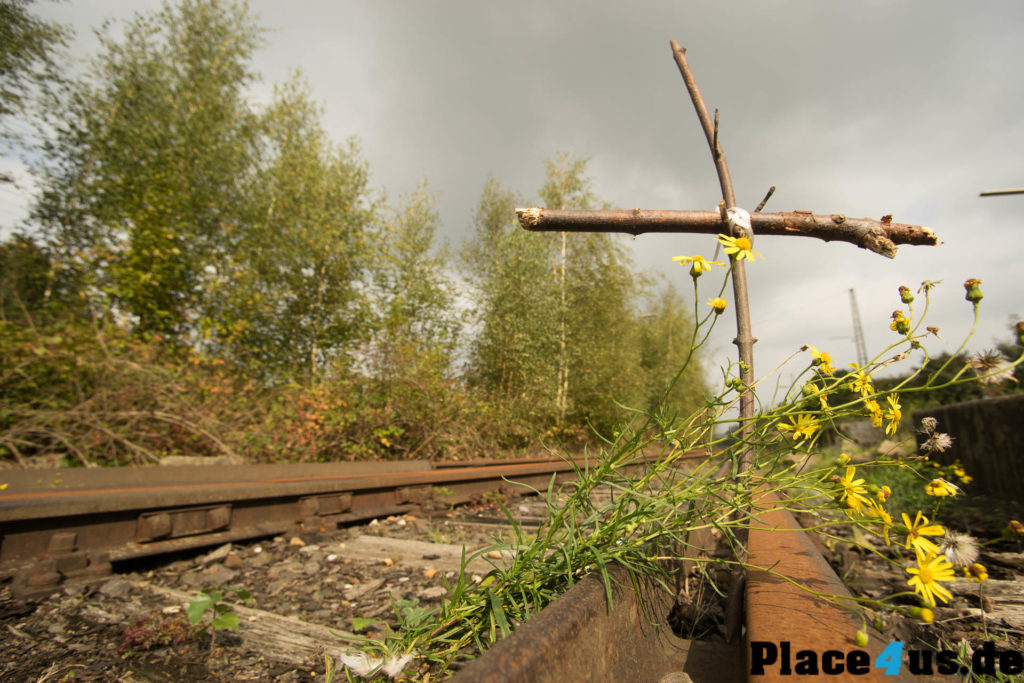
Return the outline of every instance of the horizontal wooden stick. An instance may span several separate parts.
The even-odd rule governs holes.
[[[515,209],[522,228],[531,231],[597,232],[621,232],[636,235],[646,233],[683,233],[730,234],[719,211],[644,210],[607,210],[601,211],[557,210],[535,207]],[[838,214],[813,214],[809,212],[794,211],[788,212],[750,214],[754,235],[793,235],[819,238],[825,241],[845,241],[890,258],[895,258],[898,244],[925,245],[935,246],[941,244],[934,232],[927,227],[863,218],[851,218]]]

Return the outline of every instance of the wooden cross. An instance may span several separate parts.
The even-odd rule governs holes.
[[[737,206],[728,167],[718,134],[718,111],[711,119],[686,59],[685,50],[673,39],[670,46],[704,131],[716,166],[723,198],[716,211],[643,210],[607,210],[603,211],[557,210],[536,207],[515,209],[521,226],[530,231],[591,232],[621,232],[636,235],[644,233],[725,233],[737,237],[760,235],[793,235],[848,242],[890,258],[895,258],[899,244],[934,245],[942,244],[932,230],[922,226],[894,223],[890,215],[878,220],[866,218],[850,218],[840,214],[815,214],[809,211],[762,213],[761,209],[774,191],[774,186],[750,217],[750,234],[728,217],[728,210]],[[753,430],[754,398],[751,388],[754,382],[753,345],[756,339],[752,336],[744,261],[736,258],[732,271],[737,334],[734,342],[738,347],[743,391],[740,397],[741,434],[744,439]],[[735,572],[730,587],[726,618],[726,639],[733,643],[738,637],[742,620],[743,572]],[[753,449],[748,447],[740,457],[739,468],[746,470],[753,460]]]

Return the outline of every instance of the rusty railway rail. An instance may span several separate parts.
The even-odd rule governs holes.
[[[458,683],[559,683],[566,680],[595,681],[656,681],[660,683],[732,683],[736,682],[779,683],[807,678],[784,672],[780,663],[767,667],[764,675],[750,675],[750,642],[787,643],[792,668],[800,651],[812,651],[819,657],[830,651],[845,654],[854,650],[867,650],[873,663],[888,643],[871,628],[867,647],[857,646],[853,635],[862,626],[858,617],[794,585],[793,580],[822,594],[849,596],[848,590],[819,551],[811,537],[784,507],[768,505],[751,527],[748,542],[750,570],[745,589],[746,629],[742,643],[730,644],[684,639],[674,633],[667,620],[675,598],[643,578],[635,587],[621,566],[608,568],[613,581],[613,610],[609,610],[603,582],[594,575],[587,576],[554,602],[470,664],[453,679]],[[854,681],[918,681],[961,680],[939,676],[915,676],[905,672],[890,677],[878,668],[866,674],[827,675],[827,680]],[[696,539],[693,545],[710,544],[710,539]]]
[[[324,532],[345,524],[389,515],[468,502],[494,490],[513,497],[529,492],[522,484],[545,490],[553,475],[559,483],[574,476],[574,467],[588,467],[587,457],[574,460],[538,459],[518,461],[484,460],[455,463],[411,461],[313,464],[36,470],[5,471],[4,482],[9,485],[0,498],[0,578],[13,578],[13,592],[22,598],[48,594],[65,579],[108,575],[113,562],[270,535]]]
[[[24,598],[51,594],[64,579],[95,578],[112,572],[112,562],[269,535],[328,531],[350,522],[474,500],[491,490],[514,496],[529,492],[517,482],[545,490],[553,474],[559,482],[573,477],[573,462],[534,459],[525,461],[484,460],[459,463],[408,462],[10,471],[3,473],[8,488],[0,498],[0,580],[12,580],[13,591]],[[585,579],[460,672],[456,680],[501,682],[633,680],[698,681],[784,681],[791,676],[748,676],[749,641],[790,642],[793,653],[801,649],[849,651],[856,648],[852,636],[861,624],[854,616],[807,594],[779,575],[790,577],[825,593],[843,594],[845,588],[794,519],[782,509],[764,512],[749,533],[750,564],[773,571],[751,570],[746,588],[746,642],[734,645],[687,640],[674,635],[666,620],[674,598],[651,584],[640,583],[639,596],[622,570],[610,568],[616,580],[613,611],[608,609],[603,584],[593,576]],[[867,648],[874,658],[886,644],[875,634]],[[857,680],[883,680],[880,669]]]

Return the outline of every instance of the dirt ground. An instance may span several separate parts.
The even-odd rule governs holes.
[[[0,588],[0,679],[7,681],[187,681],[324,681],[325,654],[336,663],[349,646],[334,634],[383,635],[385,624],[397,625],[392,601],[416,601],[417,606],[435,606],[445,594],[444,577],[453,578],[459,561],[451,552],[465,542],[470,550],[491,544],[497,527],[480,520],[496,517],[494,511],[484,507],[430,519],[413,516],[393,517],[319,536],[281,537],[225,546],[178,559],[116,564],[114,576],[99,582],[70,585],[41,602],[25,604],[12,599],[7,585]],[[203,590],[220,586],[242,587],[252,593],[252,603],[244,605],[228,590],[224,594],[241,620],[238,632],[196,633],[188,623],[185,606]],[[517,504],[521,513],[532,514],[529,504]]]

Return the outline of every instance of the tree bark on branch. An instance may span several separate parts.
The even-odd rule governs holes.
[[[815,214],[804,211],[750,213],[754,235],[789,235],[813,237],[826,241],[844,241],[893,259],[900,244],[936,246],[941,244],[936,234],[928,227],[867,218],[852,218],[839,214]],[[646,233],[681,233],[728,234],[728,225],[723,222],[719,211],[667,210],[611,210],[599,211],[561,210],[534,207],[515,209],[521,226],[528,231],[600,232],[620,232],[635,235]]]

